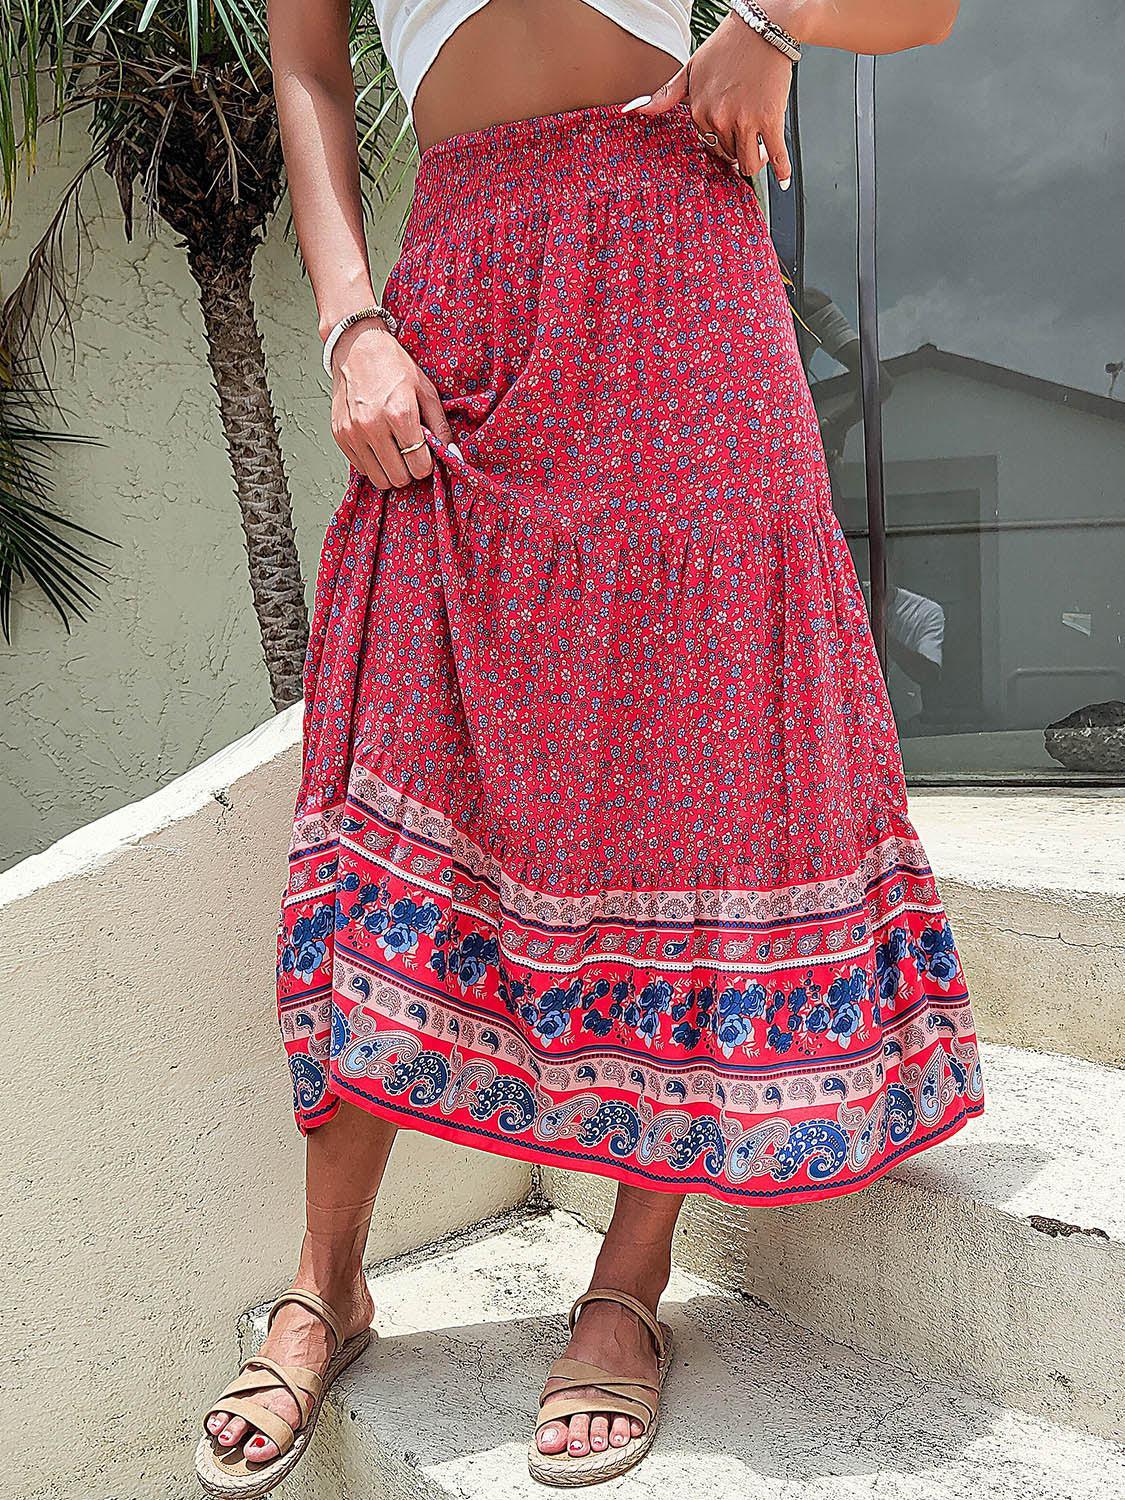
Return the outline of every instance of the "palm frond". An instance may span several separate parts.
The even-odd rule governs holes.
[[[235,65],[258,90],[270,88],[265,0],[85,0],[8,0],[0,10],[0,198],[9,210],[21,165],[33,165],[42,128],[76,111],[105,105],[114,98],[115,72],[121,86],[117,107],[124,118],[136,101],[125,79],[130,60],[180,64],[193,76],[203,64],[212,69]]]
[[[70,319],[71,298],[80,275],[83,237],[80,193],[90,173],[103,161],[104,152],[94,151],[70,179],[40,239],[30,252],[24,273],[0,309],[0,386],[15,378],[5,372],[23,369],[23,385],[31,385],[44,403],[54,404],[42,352],[61,331],[70,339],[73,352],[73,331]]]
[[[97,585],[106,580],[107,567],[88,550],[86,542],[114,543],[62,515],[55,504],[52,450],[59,445],[91,442],[90,438],[44,426],[41,412],[54,402],[30,372],[14,374],[0,367],[0,627],[6,640],[11,642],[11,608],[15,583],[25,582],[37,587],[54,609],[69,633],[71,618],[82,619],[98,597]]]
[[[728,13],[730,7],[722,0],[695,0],[692,9],[692,31],[694,40],[697,46],[706,40]]]
[[[260,0],[172,0],[111,0],[105,5],[96,0],[83,0],[67,14],[67,21],[80,21],[91,36],[110,29],[129,30],[138,35],[148,35],[150,51],[171,50],[185,57],[193,71],[199,67],[202,58],[215,59],[231,55],[238,59],[249,74],[255,74],[263,64],[268,70],[268,48],[265,4]]]

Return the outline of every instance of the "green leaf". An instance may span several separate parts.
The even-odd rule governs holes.
[[[30,381],[6,376],[0,380],[0,627],[6,640],[11,641],[11,608],[16,581],[35,586],[53,607],[68,632],[73,618],[83,619],[98,596],[97,586],[108,577],[106,565],[90,552],[80,539],[115,545],[107,539],[61,514],[54,503],[54,470],[50,451],[57,445],[93,441],[86,437],[47,428],[35,420],[35,411],[48,400]]]

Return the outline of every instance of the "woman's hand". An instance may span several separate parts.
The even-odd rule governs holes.
[[[784,136],[784,119],[791,83],[792,63],[731,12],[685,66],[646,103],[629,110],[639,115],[662,115],[686,98],[695,124],[712,153],[736,165],[744,177],[756,175],[769,161],[783,190],[789,188],[792,172]]]
[[[437,389],[398,342],[375,319],[350,328],[336,344],[333,357],[332,431],[336,442],[355,468],[364,473],[376,489],[400,488],[431,475],[433,464],[424,429],[458,452]]]

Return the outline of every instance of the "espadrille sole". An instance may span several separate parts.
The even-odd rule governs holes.
[[[533,1436],[528,1449],[528,1466],[531,1477],[543,1484],[555,1487],[574,1488],[600,1483],[619,1477],[641,1461],[653,1445],[659,1424],[659,1410],[643,1433],[619,1448],[608,1447],[601,1452],[575,1457],[568,1454],[548,1455],[540,1451]],[[671,1359],[672,1334],[667,1325],[661,1324],[666,1350],[658,1366],[658,1384],[662,1394]]]
[[[209,1435],[202,1437],[195,1452],[195,1469],[200,1485],[207,1494],[218,1497],[233,1497],[237,1500],[257,1500],[271,1491],[294,1470],[309,1446],[324,1400],[336,1379],[364,1352],[374,1338],[373,1330],[366,1329],[347,1340],[331,1358],[325,1372],[323,1389],[288,1451],[270,1462],[256,1464],[247,1460],[240,1445],[228,1454],[221,1450]]]

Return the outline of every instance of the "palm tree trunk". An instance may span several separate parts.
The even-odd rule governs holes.
[[[251,290],[252,259],[256,243],[252,237],[238,235],[217,244],[187,244],[189,264],[198,286],[208,349],[246,540],[251,587],[275,710],[281,710],[302,697],[302,670],[308,635],[308,621],[303,581],[294,536],[290,494],[269,385],[263,344],[256,321]]]

